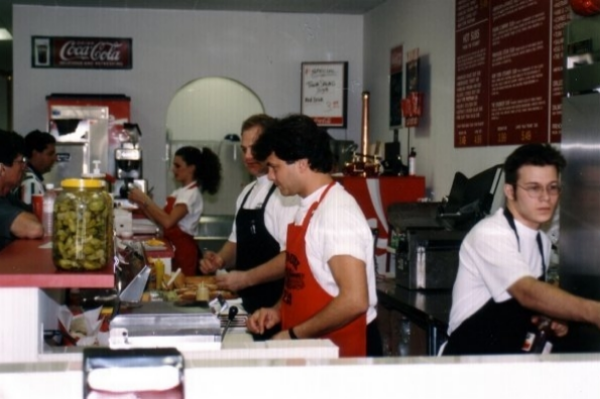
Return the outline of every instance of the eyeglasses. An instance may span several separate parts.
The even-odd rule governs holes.
[[[16,159],[10,164],[8,164],[0,163],[0,165],[2,165],[5,167],[11,168],[16,165],[15,164],[21,167],[25,166],[26,162],[27,162],[27,158],[23,157],[19,158],[21,159]]]
[[[561,187],[558,183],[553,183],[545,187],[535,184],[526,186],[516,185],[526,191],[529,197],[533,199],[539,199],[543,197],[545,192],[550,197],[554,197],[559,195],[561,191]]]
[[[16,159],[14,160],[12,165],[17,164],[19,164],[19,166],[22,166],[26,164],[27,160],[27,158],[25,157],[21,157],[21,159]]]

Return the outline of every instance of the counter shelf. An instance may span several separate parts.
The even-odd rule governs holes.
[[[425,355],[436,356],[442,343],[446,340],[447,336],[446,334],[452,301],[452,290],[411,290],[398,286],[393,279],[387,279],[382,281],[377,281],[377,292],[379,305],[385,308],[397,311],[425,331],[426,335],[427,346]]]
[[[59,270],[54,266],[51,249],[48,244],[50,240],[46,238],[37,240],[20,239],[13,242],[0,251],[0,304],[0,318],[3,323],[0,344],[0,362],[37,361],[44,350],[43,337],[43,330],[56,330],[58,326],[57,316],[59,307],[65,303],[65,290],[76,288],[106,289],[115,287],[114,266],[112,257],[107,265],[99,271],[73,272]]]
[[[59,270],[54,266],[51,248],[45,246],[51,241],[47,239],[31,240],[22,239],[16,240],[0,251],[0,287],[25,287],[48,288],[114,288],[114,267],[112,258],[104,268],[96,271],[75,271],[71,272]]]

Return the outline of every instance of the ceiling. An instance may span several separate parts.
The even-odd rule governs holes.
[[[389,0],[0,0],[0,28],[4,27],[12,33],[12,5],[30,5],[54,7],[76,7],[111,8],[192,10],[209,10],[232,11],[262,12],[298,13],[321,14],[347,14],[362,15]]]

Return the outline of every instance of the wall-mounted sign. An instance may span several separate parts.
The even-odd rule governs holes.
[[[338,128],[345,128],[347,121],[346,113],[347,107],[347,76],[348,62],[306,62],[302,64],[302,74],[301,113],[310,117],[320,126]]]
[[[403,45],[399,45],[391,49],[390,54],[390,127],[399,127],[402,123],[401,103],[403,95],[403,90],[402,86],[403,80]]]
[[[118,38],[74,37],[47,37],[33,36],[31,42],[32,68],[68,68],[91,69],[132,69],[132,39]]]

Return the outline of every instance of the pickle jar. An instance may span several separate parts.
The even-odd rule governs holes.
[[[61,182],[62,191],[56,200],[54,205],[53,242],[53,260],[56,267],[63,270],[74,271],[88,271],[101,269],[106,266],[108,261],[112,256],[112,201],[105,189],[105,181],[93,179],[66,179]]]

